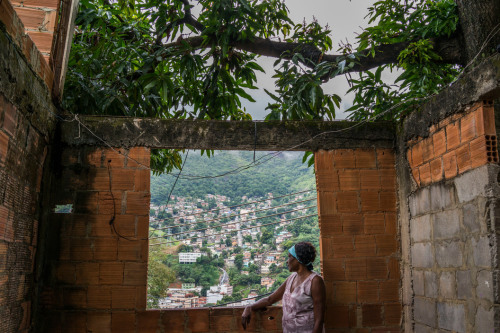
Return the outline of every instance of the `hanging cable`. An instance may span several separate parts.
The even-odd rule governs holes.
[[[282,215],[290,213],[304,210],[317,207],[318,206],[315,205],[311,206],[299,209],[278,213],[252,219],[247,219],[249,220],[235,222],[227,223],[220,225],[221,227],[225,227],[229,225],[231,225],[250,222],[275,216],[280,215]],[[211,229],[215,228],[214,225],[213,227],[209,227],[192,230],[190,230],[178,233],[170,234],[167,236],[175,236],[185,234],[202,231]],[[153,239],[163,238],[165,236],[158,236],[154,237],[149,237],[150,240]],[[175,227],[173,226],[169,227],[161,228],[163,229],[169,229]],[[159,230],[161,229],[156,229]]]
[[[119,233],[116,228],[116,205],[114,195],[112,191],[111,169],[111,160],[108,160],[107,163],[108,174],[109,188],[109,193],[110,193],[113,204],[113,215],[109,222],[109,224],[115,234],[120,238],[124,239],[128,241],[135,241],[127,236],[124,236]]]
[[[423,101],[433,97],[447,88],[449,86],[443,86],[438,92],[424,97],[412,98],[406,101],[403,101],[376,115],[356,123],[352,126],[347,127],[343,129],[332,131],[327,131],[320,133],[305,141],[299,144],[277,152],[279,154],[283,152],[292,150],[301,146],[313,140],[322,135],[338,133],[348,131],[358,127],[364,124],[375,120],[391,111],[395,108],[407,102],[415,101]],[[58,115],[51,112],[57,118],[63,121],[69,122],[76,121],[95,137],[111,149],[124,157],[133,161],[142,167],[150,170],[150,167],[126,155],[110,146],[109,143],[97,135],[84,124],[74,113],[70,112],[74,119],[70,120],[62,118]],[[470,67],[480,54],[490,40],[500,32],[500,23],[490,31],[481,48],[472,61],[464,67],[451,84],[457,81],[464,73],[467,68]],[[257,165],[255,162],[250,163],[248,167],[246,165],[242,171],[252,167],[257,166],[268,161],[267,160]],[[212,178],[217,178],[226,175],[227,173],[221,174],[223,175],[205,177],[201,176],[197,179]],[[241,167],[228,172],[230,173],[241,168]],[[497,54],[494,54],[489,57],[495,56]],[[276,155],[271,158],[277,157]]]
[[[168,196],[166,206],[170,202],[171,196],[174,190],[180,175],[183,169],[188,157],[189,151],[190,150],[187,150],[186,155],[184,159],[183,163],[181,166],[178,176],[175,181],[172,187]],[[152,234],[151,232],[148,237],[148,239],[151,237],[154,232],[154,230]]]
[[[211,307],[221,307],[230,304],[238,303],[244,301],[258,298],[270,295],[275,291],[271,292],[270,292],[263,294],[252,297],[242,299],[234,301],[222,303],[223,304],[217,304],[214,306]]]
[[[253,229],[271,225],[273,225],[281,223],[288,223],[288,222],[296,220],[310,217],[315,216],[317,217],[317,214],[309,214],[311,215],[307,215],[291,219],[271,223],[263,224],[258,226],[254,226],[245,228],[241,228],[236,230],[227,231],[225,232],[208,235],[197,236],[195,237],[177,240],[172,240],[168,241],[149,244],[149,246],[159,245],[163,244],[172,243],[178,242],[184,240],[188,240],[196,238],[196,239],[201,238],[206,238],[215,236],[220,235],[229,234],[233,232],[237,232],[240,231]]]
[[[218,211],[225,209],[230,209],[234,208],[263,202],[282,198],[294,195],[299,194],[315,191],[317,190],[315,189],[308,189],[310,190],[305,190],[284,195],[276,197],[264,199],[236,205],[220,208],[218,208],[193,214],[187,215],[182,216],[184,217],[191,217]],[[171,219],[175,219],[173,217],[169,218],[155,220],[160,222],[165,221]]]
[[[194,225],[202,223],[206,223],[223,220],[223,219],[228,218],[228,219],[234,217],[247,215],[256,213],[275,209],[285,207],[290,205],[302,203],[317,200],[317,198],[316,197],[305,200],[293,202],[290,202],[286,204],[267,208],[259,210],[252,211],[245,213],[235,214],[227,216],[214,219],[194,222],[178,224],[175,224],[170,226],[158,228],[153,229],[156,231],[163,230],[175,227],[181,227],[190,225]],[[179,216],[176,218],[183,218],[188,216],[192,216],[193,215],[188,215],[186,216]],[[157,223],[157,220],[152,221]],[[228,224],[223,224],[226,225]]]

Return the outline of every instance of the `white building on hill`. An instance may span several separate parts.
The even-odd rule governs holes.
[[[185,264],[188,263],[195,263],[197,258],[202,257],[200,256],[204,256],[207,254],[204,252],[195,253],[193,252],[181,252],[183,253],[179,253],[179,263]]]

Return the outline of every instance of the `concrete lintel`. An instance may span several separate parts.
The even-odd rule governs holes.
[[[500,98],[500,55],[496,55],[485,60],[481,63],[465,74],[449,87],[422,105],[415,111],[410,114],[404,121],[404,128],[403,132],[406,140],[416,137],[427,137],[429,133],[429,129],[431,125],[435,124],[449,116],[463,110],[464,106],[468,105],[481,100],[494,100]]]
[[[170,120],[146,118],[113,117],[93,116],[79,116],[80,123],[76,121],[61,123],[61,138],[63,143],[72,146],[85,145],[122,147],[126,148],[141,146],[150,148],[236,150],[253,150],[272,151],[276,150],[315,151],[320,149],[357,148],[394,148],[395,126],[387,122],[367,123],[356,126],[356,122],[342,121],[327,122],[323,121],[276,121],[272,122],[252,121],[230,121]]]

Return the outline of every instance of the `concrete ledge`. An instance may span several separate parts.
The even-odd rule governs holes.
[[[332,122],[312,121],[257,122],[249,121],[209,121],[187,120],[167,120],[147,118],[137,118],[100,116],[78,116],[81,124],[77,121],[61,123],[61,141],[69,146],[87,145],[121,147],[125,148],[141,146],[151,148],[204,149],[227,150],[258,150],[269,151],[278,150],[315,151],[319,149],[354,148],[394,148],[395,126],[391,123],[386,122],[368,123],[357,126],[355,122],[341,121]]]
[[[403,122],[403,136],[406,141],[416,137],[428,137],[430,126],[436,124],[440,121],[451,115],[462,111],[465,106],[481,100],[494,100],[500,97],[500,55],[496,55],[485,60],[463,76],[452,85],[422,105],[415,111],[405,118]]]

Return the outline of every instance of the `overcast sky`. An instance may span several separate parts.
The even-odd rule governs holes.
[[[285,0],[286,4],[289,9],[291,19],[295,22],[302,22],[304,17],[308,23],[315,17],[322,26],[329,25],[334,47],[331,53],[336,53],[339,42],[347,40],[353,44],[356,42],[355,36],[362,31],[361,27],[367,27],[367,22],[364,18],[368,12],[368,7],[376,0],[305,0]],[[270,100],[265,92],[262,89],[258,91],[252,91],[252,95],[258,101],[255,103],[244,103],[247,110],[255,120],[262,120],[268,112],[265,108]],[[330,93],[335,92],[343,99],[343,108],[349,107],[353,96],[344,96],[345,92],[348,88],[347,83],[344,77],[339,77],[331,81],[323,87],[326,92]],[[258,75],[258,87],[270,90],[274,90],[274,82],[271,77],[274,72],[272,65],[276,59],[265,58],[261,58],[260,63],[266,71],[266,75]],[[337,114],[337,119],[341,119],[345,118],[344,113]]]

